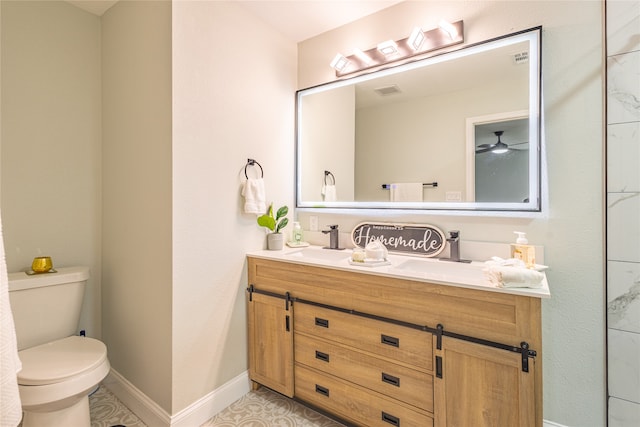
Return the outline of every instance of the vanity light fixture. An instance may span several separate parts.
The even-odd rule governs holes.
[[[355,48],[357,49],[354,49],[354,55],[359,59],[365,64],[368,65],[372,63],[372,58],[368,55],[359,49]]]
[[[338,53],[334,58],[330,65],[336,70],[336,74],[342,71],[346,68],[350,61],[344,56],[342,54]]]
[[[458,31],[454,25],[445,20],[441,20],[439,23],[439,28],[446,32],[451,39],[455,39],[458,35]]]
[[[421,48],[424,43],[426,38],[423,31],[420,27],[415,27],[412,32],[408,39],[407,44],[413,51],[417,51]]]
[[[381,53],[386,56],[390,56],[395,54],[398,53],[398,46],[395,41],[391,40],[387,40],[377,45],[377,50]]]
[[[421,55],[464,42],[463,20],[451,24],[445,21],[441,21],[438,27],[424,32],[420,27],[415,27],[408,38],[400,40],[388,40],[381,43],[375,48],[364,51],[355,48],[353,54],[346,57],[338,53],[330,64],[336,71],[336,76],[339,77],[374,67],[409,58],[416,55]]]

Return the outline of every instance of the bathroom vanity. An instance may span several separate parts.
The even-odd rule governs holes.
[[[262,385],[299,400],[352,424],[363,426],[542,426],[541,299],[550,297],[546,278],[542,289],[496,288],[482,278],[482,264],[465,265],[391,255],[389,266],[371,267],[354,266],[349,263],[350,251],[307,250],[261,251],[248,254],[248,285],[249,373],[255,387]]]

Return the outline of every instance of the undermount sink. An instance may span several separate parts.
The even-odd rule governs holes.
[[[351,251],[345,250],[326,249],[320,248],[306,248],[297,251],[286,254],[286,256],[293,258],[311,259],[327,261],[340,261],[348,259],[351,255]]]
[[[463,263],[421,259],[410,259],[395,266],[395,269],[416,273],[423,273],[430,276],[437,277],[442,277],[464,279],[477,279],[482,280],[484,276],[481,266]]]

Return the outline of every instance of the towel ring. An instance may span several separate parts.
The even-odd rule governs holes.
[[[252,159],[248,159],[244,169],[245,176],[248,180],[247,169],[248,166],[253,166],[258,165],[259,169],[260,167],[261,174],[261,178],[265,177],[264,176],[264,172],[262,167],[256,160]]]
[[[334,176],[330,171],[326,170],[324,172],[324,184],[327,185],[327,177],[329,176],[332,178],[333,182],[332,186],[333,184],[334,186],[336,182]]]

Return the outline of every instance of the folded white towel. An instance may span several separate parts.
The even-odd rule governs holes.
[[[0,427],[16,427],[22,419],[22,410],[17,381],[17,374],[21,369],[21,362],[18,356],[15,327],[10,305],[8,290],[8,278],[1,224],[0,219],[0,338]]]
[[[498,266],[495,265],[486,267],[484,270],[485,275],[492,284],[498,287],[507,288],[516,288],[520,287],[533,288],[541,288],[543,285],[544,274],[537,271],[525,268],[506,266]]]
[[[253,213],[259,215],[265,214],[267,208],[266,203],[265,186],[263,178],[248,178],[245,182],[243,187],[242,194],[245,199],[244,209],[246,213]]]
[[[394,183],[390,185],[390,200],[394,202],[423,202],[423,183]]]
[[[337,199],[337,195],[336,186],[334,185],[329,185],[325,184],[322,188],[321,193],[325,201],[329,202],[330,201],[336,201]]]

